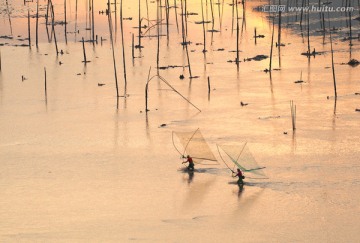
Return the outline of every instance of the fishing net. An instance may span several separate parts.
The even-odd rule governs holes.
[[[219,153],[222,159],[229,169],[235,171],[236,167],[240,169],[244,172],[249,172],[254,174],[261,178],[265,178],[266,176],[263,170],[266,167],[263,167],[259,166],[251,152],[247,143],[240,143],[242,144],[232,145],[218,145],[227,156],[221,156],[220,150],[219,149]],[[233,164],[233,165],[228,163],[225,161],[229,161],[230,160]]]
[[[185,157],[189,154],[193,159],[194,163],[201,164],[218,164],[216,157],[215,157],[203,136],[199,129],[194,132],[173,132],[173,135],[175,134],[179,141],[182,147],[182,150],[177,148],[176,143],[173,136],[173,143],[175,148],[181,155],[181,156]]]

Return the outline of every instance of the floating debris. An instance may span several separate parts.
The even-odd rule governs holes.
[[[240,104],[242,106],[247,106],[248,104],[249,103],[245,103],[241,101]]]
[[[205,23],[203,24],[211,23],[211,21],[196,21],[195,24],[202,24]]]
[[[164,70],[171,68],[183,68],[184,66],[173,65],[170,65],[166,66],[162,66],[157,69]]]
[[[167,126],[167,124],[162,124],[158,127],[163,127]]]
[[[187,45],[189,45],[193,42],[188,41],[186,42],[181,42],[180,44],[184,46]]]
[[[13,39],[13,37],[11,36],[0,36],[0,39]]]
[[[256,56],[251,58],[247,58],[243,60],[246,61],[254,61],[252,60],[257,61],[261,61],[268,58],[268,56],[264,55],[258,55]]]
[[[271,119],[277,119],[281,117],[279,116],[269,116],[265,117],[259,117],[258,119],[264,120]]]
[[[356,112],[360,112],[360,109],[358,108],[355,109]]]
[[[355,59],[351,59],[347,64],[353,67],[355,67],[359,65],[360,63],[359,61]]]
[[[216,33],[221,31],[213,29],[212,30],[208,30],[207,32]]]
[[[98,87],[99,85],[100,87],[106,85],[103,83],[98,83]]]
[[[181,74],[179,77],[181,80],[184,79],[184,75]]]

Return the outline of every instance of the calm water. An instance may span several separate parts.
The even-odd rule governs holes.
[[[311,14],[310,46],[322,54],[309,59],[300,54],[308,50],[306,22],[301,33],[298,16],[288,13],[283,16],[280,53],[274,44],[273,69],[271,76],[262,70],[269,68],[269,58],[261,61],[243,61],[258,55],[270,55],[272,20],[269,15],[256,9],[269,1],[247,2],[245,15],[239,3],[240,68],[234,62],[236,55],[236,18],[232,19],[232,1],[213,1],[214,25],[206,24],[206,29],[220,32],[206,32],[206,46],[208,51],[204,54],[202,25],[194,23],[202,20],[200,1],[188,1],[188,41],[192,42],[188,47],[192,76],[200,76],[190,80],[186,52],[182,47],[180,1],[177,1],[179,32],[176,25],[175,8],[170,8],[169,42],[166,37],[166,24],[161,25],[159,65],[163,67],[170,65],[179,67],[159,70],[160,74],[177,90],[199,108],[200,113],[155,76],[149,84],[149,113],[145,113],[145,86],[151,66],[151,76],[156,75],[157,33],[156,25],[148,31],[150,36],[141,39],[142,50],[135,49],[136,58],[132,59],[131,43],[133,34],[138,45],[138,3],[124,3],[124,38],[127,80],[126,98],[116,99],[114,71],[107,16],[98,12],[106,10],[106,1],[95,1],[94,7],[96,44],[85,43],[87,59],[91,61],[84,66],[81,38],[91,39],[89,6],[87,1],[78,1],[78,15],[74,1],[67,1],[67,45],[64,34],[64,25],[55,25],[58,49],[64,52],[56,56],[54,41],[48,42],[44,17],[47,1],[40,0],[39,47],[35,46],[35,18],[31,18],[31,48],[14,46],[27,43],[27,8],[32,16],[36,15],[36,3],[23,4],[1,1],[0,42],[1,46],[0,101],[0,241],[5,242],[119,242],[134,241],[157,242],[235,242],[357,242],[360,238],[359,195],[360,113],[355,110],[360,108],[359,68],[343,64],[352,59],[360,59],[359,40],[343,41],[350,29],[346,14],[329,15],[338,31],[332,31],[338,96],[336,103],[334,97],[329,34],[323,38],[318,14]],[[198,127],[217,157],[216,144],[247,142],[257,162],[264,167],[269,180],[248,180],[243,192],[239,190],[227,168],[221,162],[218,166],[198,165],[200,171],[192,176],[183,172],[180,158],[172,143],[172,131],[194,131]],[[119,5],[113,15],[115,54],[120,95],[125,94],[124,86]],[[141,1],[142,26],[156,23],[156,2],[148,1],[150,23],[147,22],[146,1]],[[64,21],[64,1],[54,1],[55,21]],[[290,100],[294,101],[297,110],[296,131],[292,132]],[[205,20],[212,20],[210,2],[204,0]],[[359,33],[359,21],[352,20],[353,37]],[[47,73],[47,99],[44,93],[44,67]],[[254,28],[265,37],[254,40]],[[351,1],[356,8],[351,19],[358,17],[358,7]],[[211,92],[208,96],[208,76],[211,81]],[[276,21],[274,43],[278,40]],[[304,83],[296,83],[301,77]],[[241,101],[249,105],[240,106]]]

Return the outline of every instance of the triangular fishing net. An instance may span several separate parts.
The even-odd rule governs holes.
[[[182,146],[182,149],[180,149],[175,145],[174,136],[173,137],[173,143],[176,150],[184,157],[190,155],[193,159],[194,163],[203,164],[218,164],[216,157],[215,157],[203,136],[199,129],[195,131],[191,132],[173,132],[177,137]]]
[[[248,143],[240,143],[242,144],[234,145],[218,145],[223,151],[234,165],[230,167],[226,162],[224,157],[220,155],[224,162],[228,167],[234,171],[235,171],[236,167],[240,169],[244,172],[250,172],[258,176],[258,177],[265,178],[266,176],[263,171],[264,167],[259,166],[251,152],[247,144]]]

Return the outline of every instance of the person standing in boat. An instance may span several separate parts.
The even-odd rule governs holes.
[[[237,182],[237,183],[239,186],[243,186],[244,183],[243,180],[245,178],[241,170],[240,170],[238,167],[237,172],[233,172],[233,176],[232,174],[233,177],[237,177],[239,178]]]
[[[186,168],[190,171],[193,171],[194,169],[194,164],[193,160],[190,155],[187,155],[187,160],[182,163],[184,164],[185,163],[189,163],[188,167]]]

